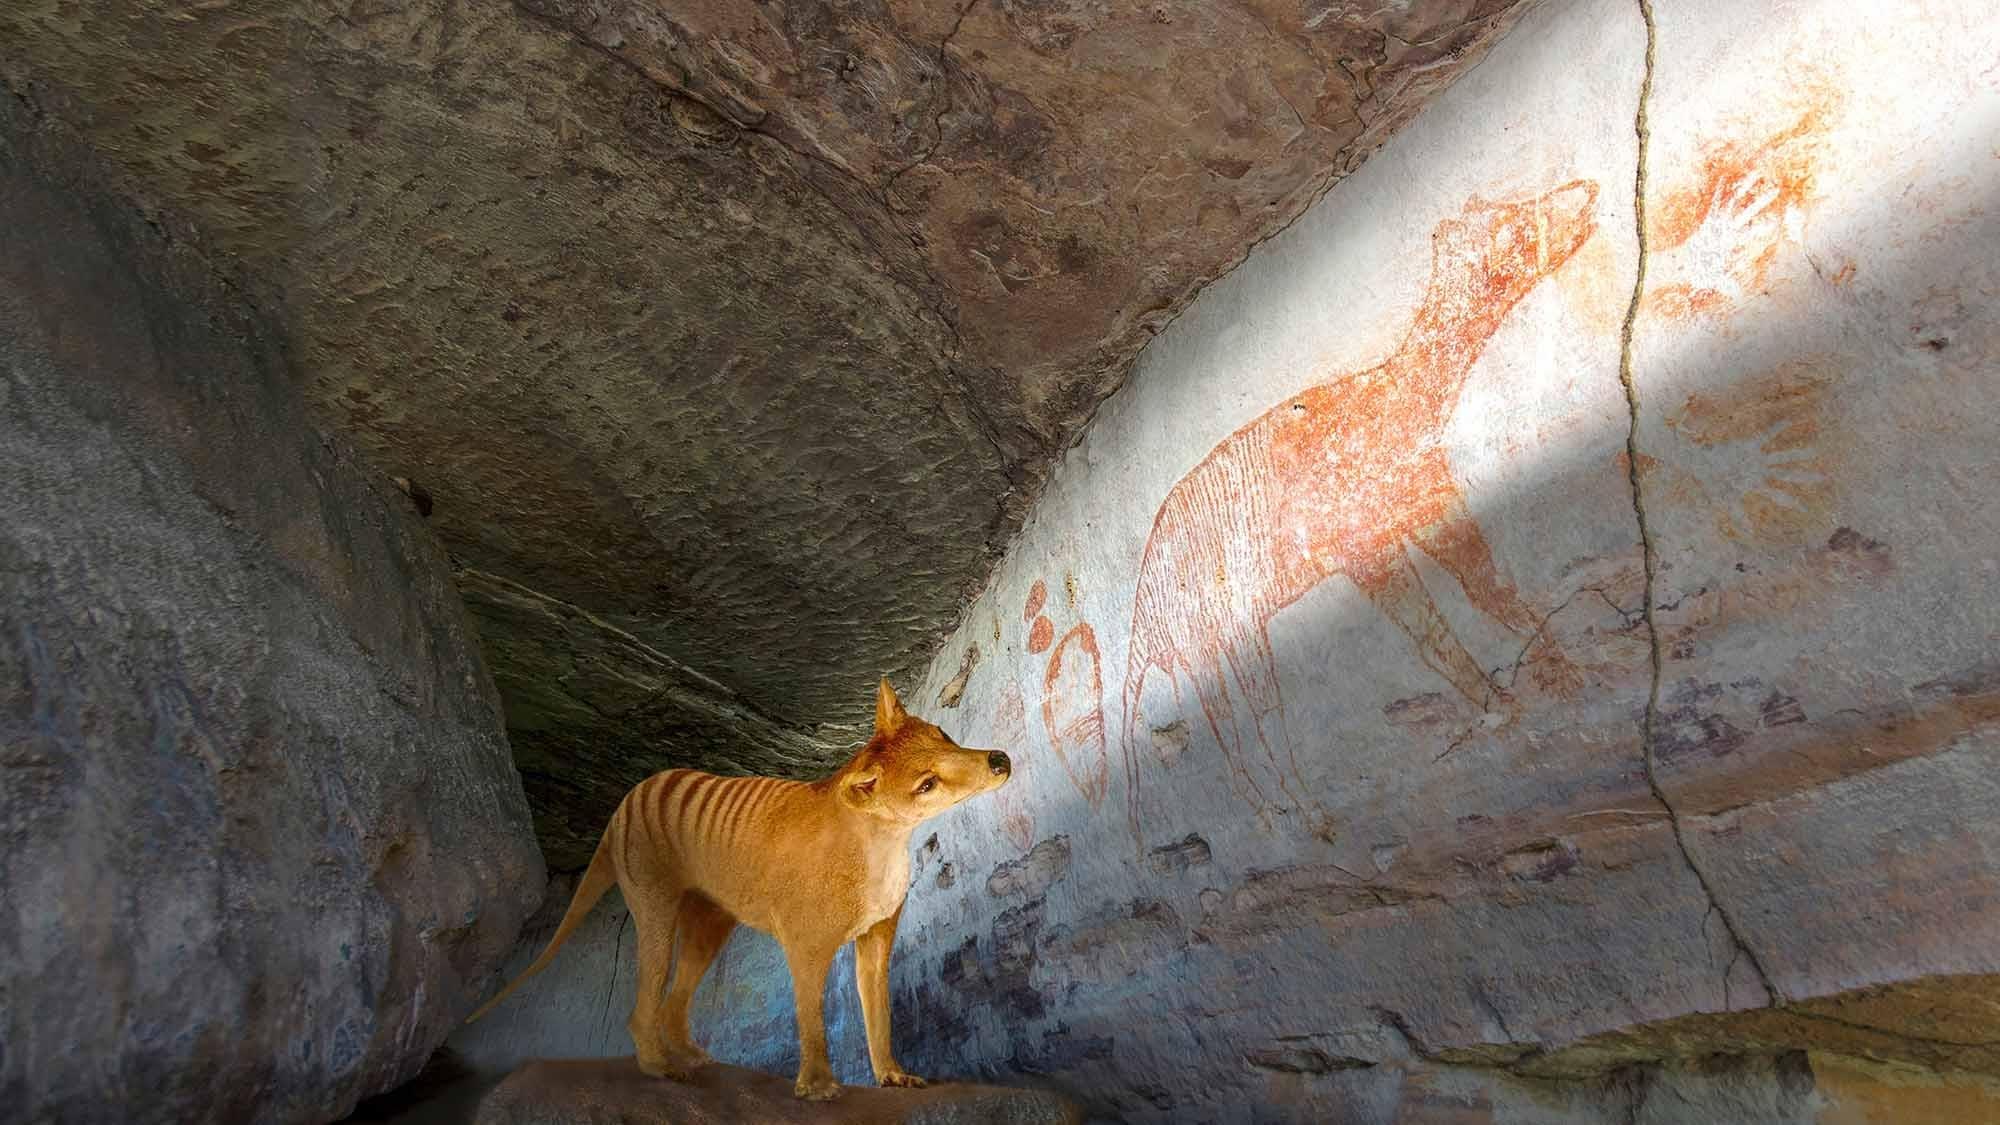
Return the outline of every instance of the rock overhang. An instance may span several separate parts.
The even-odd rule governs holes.
[[[140,205],[198,245],[289,332],[289,359],[319,420],[428,494],[503,689],[552,864],[580,865],[609,794],[661,764],[811,773],[835,762],[860,730],[872,676],[914,677],[1005,546],[1048,470],[1147,341],[1192,297],[1351,170],[1512,24],[1513,0],[1454,0],[1373,11],[1174,3],[1098,8],[990,3],[580,5],[550,0],[335,10],[301,0],[269,0],[186,12],[157,0],[130,0],[77,16],[56,0],[29,0],[0,12],[0,78],[12,95],[103,152]]]

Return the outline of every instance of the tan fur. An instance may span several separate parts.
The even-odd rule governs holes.
[[[620,886],[636,924],[639,963],[637,1003],[628,1024],[642,1071],[680,1079],[710,1059],[690,1038],[688,1007],[697,985],[738,922],[776,936],[791,972],[801,1049],[795,1095],[816,1101],[840,1093],[829,1064],[821,1008],[826,974],[839,947],[856,941],[856,974],[874,1077],[883,1086],[923,1086],[896,1063],[890,1046],[888,972],[893,939],[909,883],[909,839],[917,824],[961,801],[1004,784],[1011,768],[1005,753],[960,748],[932,724],[908,714],[885,679],[878,687],[874,736],[844,767],[817,783],[668,770],[635,785],[617,808],[549,946],[527,970],[466,1021],[478,1019],[547,964],[611,884]]]

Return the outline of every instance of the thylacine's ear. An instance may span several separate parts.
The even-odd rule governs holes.
[[[907,713],[885,677],[879,682],[876,705],[875,730],[877,734],[886,735],[894,733],[907,718]]]
[[[842,797],[855,807],[863,807],[873,801],[879,777],[877,773],[870,771],[853,775],[844,780],[841,787]]]

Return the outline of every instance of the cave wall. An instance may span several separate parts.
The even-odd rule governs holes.
[[[491,683],[444,551],[402,494],[308,422],[286,342],[199,250],[104,188],[104,171],[65,129],[0,91],[0,1119],[37,1123],[326,1122],[416,1075],[504,958],[545,887],[544,868]]]
[[[1978,3],[1883,3],[1859,24],[1842,4],[1659,4],[1653,47],[1637,4],[1577,0],[1543,6],[1366,166],[1199,300],[1153,346],[1078,444],[911,702],[965,744],[1006,747],[1021,765],[1010,788],[937,821],[905,913],[895,978],[899,1051],[917,1071],[1034,1077],[1132,1120],[1397,1119],[1447,1087],[1486,1106],[1465,1120],[1552,1120],[1534,1099],[1665,1059],[1802,1050],[1957,1075],[2000,1075],[2000,825],[1995,822],[2000,610],[1992,600],[1999,533],[1999,246],[2000,30]],[[1799,1114],[1845,1113],[1829,1086]],[[1634,189],[1643,86],[1646,163]]]

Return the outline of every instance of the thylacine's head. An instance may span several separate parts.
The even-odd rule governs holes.
[[[1007,755],[999,750],[968,749],[958,745],[934,725],[907,713],[885,678],[878,686],[874,734],[866,745],[832,779],[840,798],[863,813],[897,823],[912,824],[925,820],[968,798],[999,787],[1009,779],[1012,765]]]
[[[1433,234],[1434,286],[1442,282],[1483,303],[1511,304],[1570,259],[1594,232],[1593,211],[1598,189],[1593,181],[1574,180],[1531,199],[1491,202],[1475,197],[1468,201],[1461,216],[1441,222]]]

